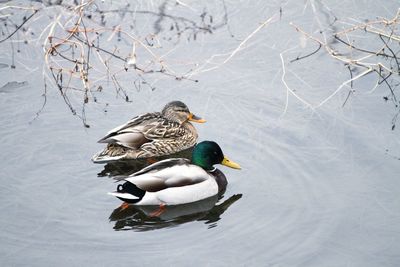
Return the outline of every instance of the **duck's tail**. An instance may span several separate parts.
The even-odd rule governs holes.
[[[119,184],[117,187],[117,191],[108,193],[109,194],[114,196],[128,203],[136,203],[140,201],[144,196],[146,192],[146,191],[143,190],[139,188],[134,184],[128,181],[123,184]]]
[[[95,163],[105,163],[113,161],[115,161],[123,159],[134,159],[136,155],[134,150],[125,147],[117,144],[108,144],[107,147],[97,153],[92,157],[92,161]]]
[[[123,159],[125,158],[125,154],[119,155],[110,155],[106,153],[105,154],[105,150],[102,150],[97,153],[91,158],[92,162],[97,163],[106,163]]]

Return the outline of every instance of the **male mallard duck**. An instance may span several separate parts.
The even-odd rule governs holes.
[[[167,205],[174,205],[194,202],[214,196],[225,189],[227,182],[224,174],[213,166],[215,164],[221,164],[236,169],[240,169],[239,164],[233,162],[223,155],[222,151],[218,144],[212,141],[203,141],[196,145],[192,153],[192,161],[181,158],[172,158],[157,162],[135,173],[124,180],[125,184],[119,184],[116,192],[108,193],[128,203],[136,205],[160,205],[160,207]]]
[[[191,147],[195,145],[198,136],[195,128],[189,121],[201,123],[206,121],[194,115],[183,102],[178,101],[174,101],[167,104],[161,112],[148,113],[135,117],[126,123],[108,132],[107,135],[98,141],[100,143],[108,143],[107,147],[93,156],[92,161],[96,163],[103,163],[115,160],[126,159],[133,159],[155,157],[172,154]]]

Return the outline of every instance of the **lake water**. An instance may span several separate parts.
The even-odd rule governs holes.
[[[346,100],[350,88],[344,88],[322,105],[317,106],[350,77],[347,67],[331,58],[323,49],[313,56],[290,63],[293,58],[313,52],[319,46],[297,32],[290,22],[317,36],[321,26],[329,34],[329,29],[344,24],[332,24],[334,16],[340,21],[363,21],[380,17],[393,18],[399,6],[397,1],[378,2],[366,0],[322,4],[318,1],[211,1],[200,4],[183,1],[177,6],[174,2],[140,1],[127,7],[132,13],[117,12],[107,22],[110,26],[135,24],[134,34],[141,36],[152,32],[158,33],[161,48],[155,50],[177,73],[192,72],[191,79],[178,80],[162,73],[145,75],[148,85],[132,72],[120,72],[119,81],[129,97],[129,103],[117,93],[111,80],[104,78],[100,63],[93,61],[93,84],[102,86],[102,92],[94,92],[85,108],[86,123],[91,127],[84,127],[80,118],[72,115],[51,78],[45,60],[42,46],[46,35],[40,33],[57,14],[61,22],[70,19],[61,6],[43,6],[35,1],[31,4],[42,9],[26,24],[27,30],[0,44],[0,150],[2,154],[0,165],[0,266],[9,266],[331,266],[398,266],[400,259],[400,140],[398,127],[392,130],[392,120],[397,112],[391,103],[382,99],[391,92],[383,85],[371,90],[376,82],[376,76],[365,76],[354,83],[355,92]],[[199,140],[213,140],[218,142],[227,156],[241,165],[241,171],[220,167],[230,182],[222,198],[213,198],[195,204],[170,208],[160,217],[147,217],[152,208],[118,210],[121,201],[106,194],[116,188],[116,181],[107,174],[121,175],[119,168],[105,169],[105,165],[92,163],[90,157],[104,146],[96,142],[110,129],[141,113],[160,110],[170,100],[182,100],[196,114],[206,119],[208,123],[195,125],[199,133]],[[202,17],[215,27],[214,33],[184,31],[179,38],[167,17],[158,21],[160,12],[201,23]],[[117,40],[108,30],[104,44],[107,49],[132,50],[132,43]],[[78,115],[82,115],[82,92],[71,90],[68,96]],[[285,63],[284,81],[300,97],[310,103],[310,107],[288,92],[282,78],[283,72],[281,55]],[[97,7],[112,11],[126,5],[122,3],[105,4],[98,0]],[[138,48],[138,64],[144,64],[145,53]],[[29,2],[1,2],[2,7],[12,4],[28,6]],[[28,11],[14,10],[15,22],[22,21],[18,15]],[[65,36],[57,25],[55,33]],[[271,23],[257,29],[271,17]],[[3,31],[14,29],[1,25]],[[2,14],[11,13],[6,8]]]

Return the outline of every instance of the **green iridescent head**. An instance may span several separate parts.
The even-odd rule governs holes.
[[[210,141],[204,141],[197,144],[193,150],[192,155],[192,163],[201,167],[206,170],[212,170],[214,164],[220,164],[236,169],[240,169],[240,165],[230,160],[226,157],[225,157],[220,147],[216,142]]]

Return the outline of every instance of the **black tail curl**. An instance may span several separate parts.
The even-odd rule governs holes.
[[[128,193],[137,197],[139,198],[134,200],[130,199],[127,199],[119,197],[118,198],[128,203],[136,203],[140,201],[144,196],[146,192],[138,187],[132,183],[128,182],[123,183],[125,184],[119,184],[117,187],[117,192],[120,193]]]

